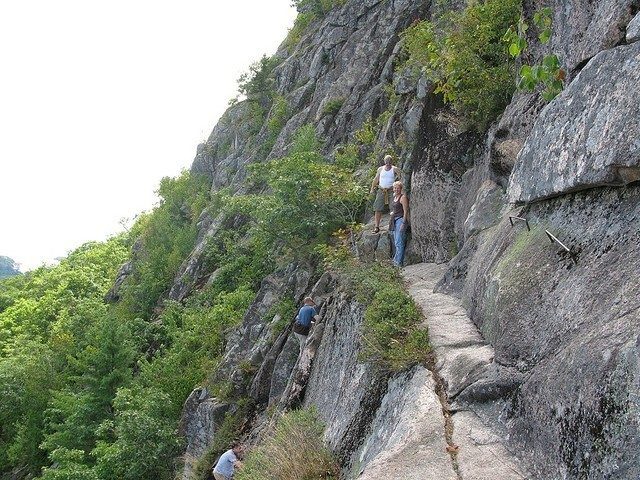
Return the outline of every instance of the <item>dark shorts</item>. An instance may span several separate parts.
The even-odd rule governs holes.
[[[296,333],[300,335],[307,336],[309,333],[310,329],[310,325],[306,326],[302,325],[297,320],[294,324],[293,329],[294,333]]]
[[[373,205],[373,210],[377,212],[385,211],[384,210],[385,205],[389,205],[392,199],[393,195],[393,191],[392,187],[385,189],[378,187],[376,191],[375,199]]]

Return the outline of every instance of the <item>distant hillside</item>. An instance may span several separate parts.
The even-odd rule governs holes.
[[[0,279],[20,274],[18,266],[13,259],[5,256],[0,256]]]

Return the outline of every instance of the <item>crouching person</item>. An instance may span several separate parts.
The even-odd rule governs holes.
[[[238,442],[234,442],[229,450],[222,454],[218,460],[213,470],[213,475],[216,480],[232,480],[234,476],[235,470],[242,467],[242,463],[238,458],[244,451],[244,446]]]
[[[303,302],[303,305],[300,309],[293,327],[293,330],[300,344],[301,353],[303,349],[312,324],[314,319],[317,319],[318,313],[315,307],[316,305],[311,297],[306,297]]]

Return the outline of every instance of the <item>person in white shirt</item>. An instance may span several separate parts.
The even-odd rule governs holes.
[[[372,195],[376,192],[376,196],[373,205],[375,223],[373,233],[378,233],[381,219],[385,205],[390,205],[390,200],[393,193],[392,189],[395,181],[399,179],[400,175],[400,171],[398,167],[392,165],[392,156],[387,154],[384,158],[384,165],[378,168],[376,175],[372,183],[371,190]]]
[[[242,463],[237,458],[244,452],[244,446],[239,443],[234,443],[231,448],[221,455],[216,464],[213,470],[213,475],[216,480],[232,480],[236,469],[242,467]]]

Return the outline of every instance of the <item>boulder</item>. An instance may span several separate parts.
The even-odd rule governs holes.
[[[552,102],[541,113],[519,156],[510,178],[508,191],[509,201],[517,203],[535,201],[574,191],[606,185],[624,185],[640,180],[640,101],[635,93],[640,82],[640,42],[602,52],[593,58],[570,85]]]
[[[640,13],[638,13],[629,24],[626,31],[626,39],[627,43],[632,43],[640,40]]]

